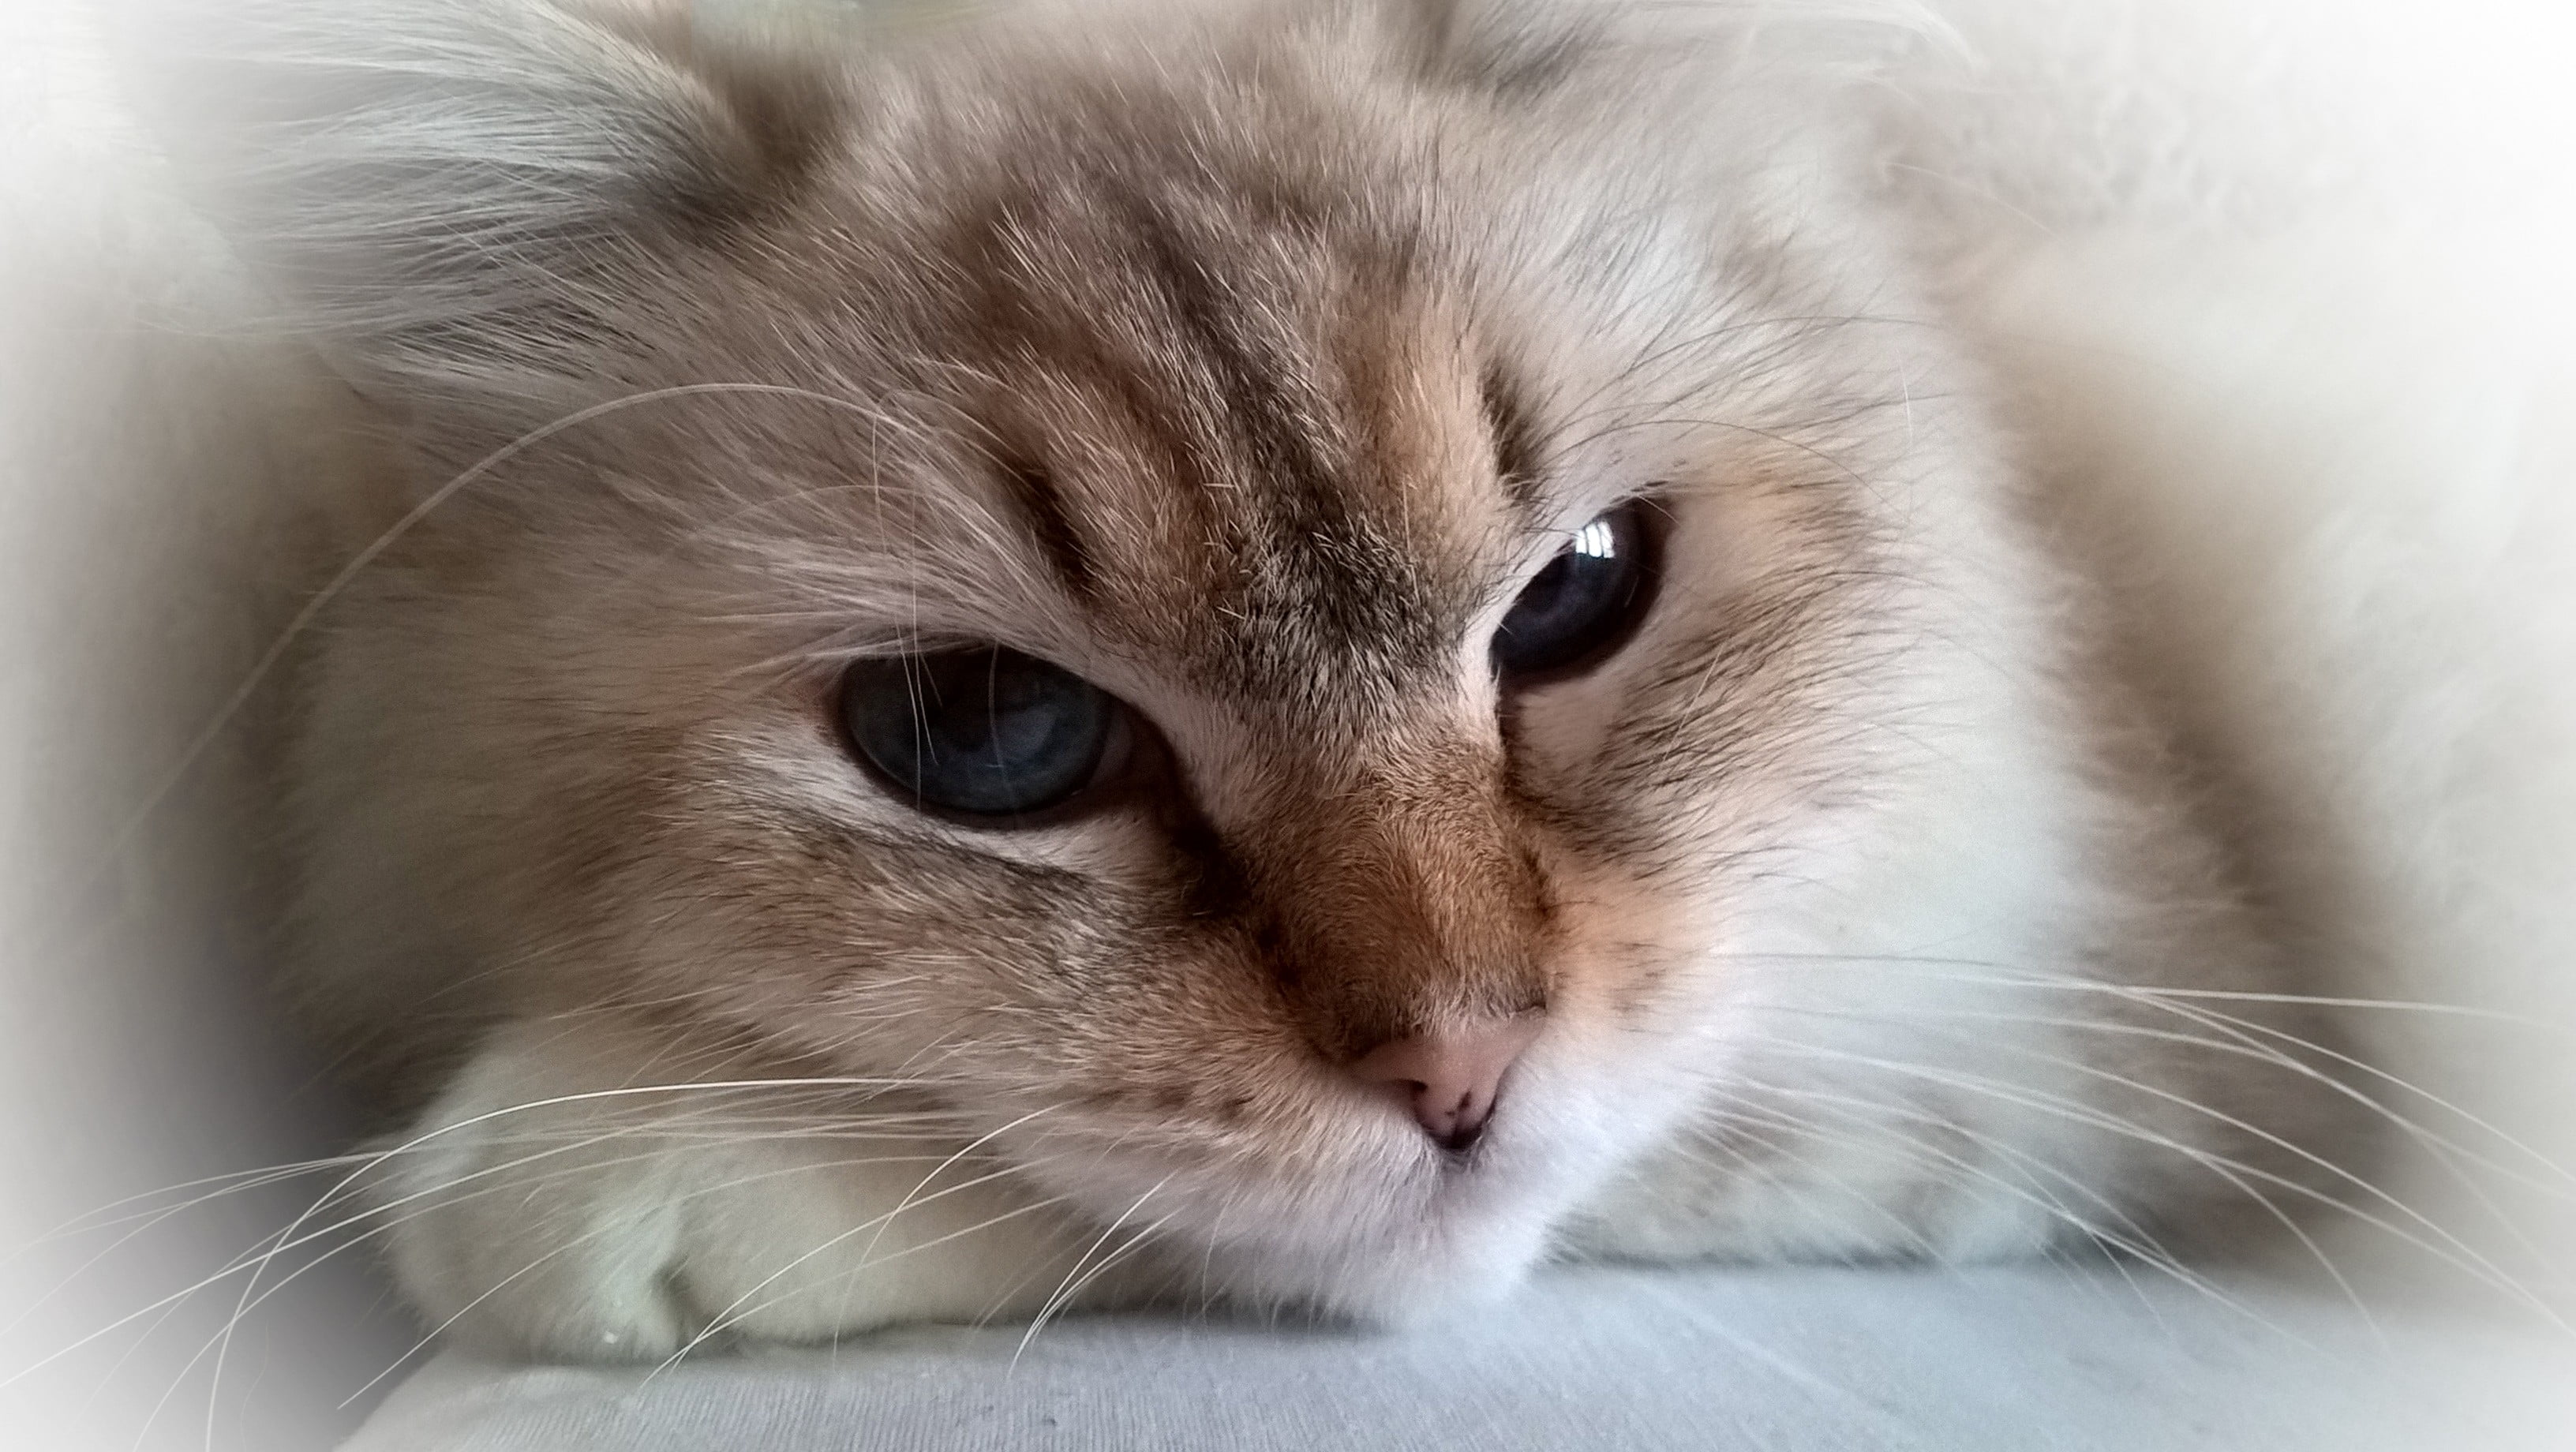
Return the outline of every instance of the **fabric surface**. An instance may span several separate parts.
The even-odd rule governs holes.
[[[1845,1449],[2136,1449],[2562,1449],[2576,1446],[2576,1339],[2484,1329],[2426,1312],[2372,1311],[2289,1285],[2228,1286],[2228,1301],[2142,1274],[2026,1267],[1973,1272],[1580,1270],[1551,1274],[1508,1304],[1411,1333],[1369,1334],[1134,1317],[1061,1320],[1028,1340],[1021,1328],[907,1330],[818,1350],[699,1360],[664,1369],[498,1368],[448,1353],[399,1390],[344,1452],[833,1452],[1061,1449],[1065,1452],[1377,1448],[1427,1452],[1586,1448],[1841,1452]]]

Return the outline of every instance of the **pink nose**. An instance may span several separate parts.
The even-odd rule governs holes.
[[[1350,1070],[1364,1083],[1387,1086],[1401,1097],[1426,1132],[1446,1149],[1462,1150],[1474,1144],[1491,1114],[1503,1076],[1537,1037],[1543,1022],[1542,1014],[1531,1012],[1507,1018],[1488,1018],[1382,1044],[1353,1063]]]

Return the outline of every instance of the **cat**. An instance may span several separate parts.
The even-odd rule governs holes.
[[[2332,1202],[2361,1150],[2319,1013],[2095,596],[2063,550],[1975,354],[1945,320],[1940,250],[1912,232],[1858,89],[1886,32],[1856,19],[1712,7],[1367,0],[1010,7],[862,24],[571,0],[260,1],[152,26],[167,134],[210,211],[378,417],[403,505],[322,598],[297,665],[292,956],[301,1007],[399,1116],[366,1187],[403,1292],[442,1332],[495,1353],[583,1361],[1142,1301],[1249,1306],[1402,1324],[1502,1294],[1548,1258],[1961,1261],[2099,1249],[2168,1266]]]

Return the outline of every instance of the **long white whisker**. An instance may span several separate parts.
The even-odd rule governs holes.
[[[523,434],[488,454],[435,489],[357,553],[295,613],[230,694],[109,840],[102,859],[113,862],[259,691],[295,643],[347,587],[436,510],[510,460],[556,436],[616,412],[684,397],[731,394],[786,396],[867,413],[866,405],[794,386],[751,382],[724,383],[710,382],[654,389],[594,404]]]
[[[2369,1308],[2332,1260],[2296,1220],[2248,1182],[2249,1178],[2343,1212],[2434,1256],[2521,1303],[2558,1326],[2567,1324],[2547,1301],[2473,1251],[2456,1253],[2347,1201],[2299,1181],[2163,1135],[2078,1100],[1961,1071],[1953,1071],[1781,1040],[1780,1047],[1918,1078],[2060,1116],[2179,1154],[2222,1178],[2273,1217],[2306,1248],[2366,1317]],[[2175,1097],[2183,1106],[2206,1108]]]
[[[1086,1263],[1110,1241],[1137,1210],[1169,1184],[1173,1174],[1166,1174],[1109,1224],[1084,1252],[1064,1281],[1042,1307],[1021,1339],[1010,1365],[1015,1368],[1039,1332],[1053,1316],[1089,1280],[1081,1275]],[[1103,1270],[1119,1256],[1113,1255],[1102,1263]],[[1141,1234],[1129,1247],[1142,1242]]]
[[[914,1184],[891,1210],[870,1223],[875,1233],[859,1256],[862,1265],[875,1261],[876,1250],[897,1217],[912,1205],[1011,1174],[1010,1169],[997,1170],[924,1197],[923,1192],[944,1172],[1000,1136],[1010,1133],[1058,1107],[1046,1104],[959,1147]],[[815,1246],[742,1293],[732,1304],[718,1310],[710,1319],[710,1329],[682,1346],[664,1366],[672,1365],[774,1281],[868,1227],[862,1225]]]

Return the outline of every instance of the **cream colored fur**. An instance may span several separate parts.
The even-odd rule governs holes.
[[[2028,97],[2080,75],[2079,103],[2027,156],[1995,136],[2030,134],[1931,78],[1916,86],[1947,140],[1905,157],[1940,222],[1974,344],[2100,565],[2154,686],[2215,770],[2266,887],[2307,944],[2326,944],[2353,976],[2320,992],[2491,1009],[2506,1021],[2360,1012],[2378,1062],[2493,1119],[2561,1162],[2572,926],[2571,639],[2567,296],[2530,228],[2565,218],[2526,193],[2501,206],[2480,186],[2444,225],[2358,241],[2390,216],[2417,221],[2414,186],[2461,185],[2453,168],[2341,151],[2348,81],[2324,80],[2323,142],[2246,101],[2344,19],[2298,16],[2244,48],[2223,19],[2131,30],[1989,5],[1957,16],[1969,53],[1997,57],[1996,91]],[[855,1173],[818,1163],[815,1141],[722,1140],[738,1099],[618,1126],[686,1056],[633,1047],[626,1028],[580,1017],[503,1030],[409,1132],[423,1152],[395,1157],[393,1203],[429,1208],[395,1235],[395,1264],[426,1311],[509,1345],[567,1355],[660,1354],[712,1324],[796,1340],[893,1320],[1037,1311],[1117,1245],[1114,1203],[1038,1207],[968,1240],[938,1238],[1032,1203],[972,1183],[925,1207],[922,1169],[863,1133],[824,1141],[832,1158],[890,1161]],[[2018,771],[2056,748],[2017,735],[2058,707],[1989,683],[1991,716],[1954,723],[1949,766],[1880,843],[1854,845],[1843,899],[1780,905],[1763,951],[1913,954],[1930,942],[1961,962],[2018,962],[2061,913],[2119,916],[2052,867],[2083,829],[2049,767],[2026,798],[1981,792],[1982,752]],[[1688,1150],[1632,1173],[1573,1223],[1577,1245],[1637,1255],[1978,1255],[2029,1249],[2054,1218],[2028,1194],[1969,1194],[1917,1214],[1922,1176],[1872,1142],[1909,1140],[1903,1118],[1863,1124],[1857,1143],[1749,1181]],[[302,419],[279,401],[332,397],[300,357],[262,347],[209,359],[193,344],[110,332],[101,372],[64,390],[116,402],[70,430],[13,422],[20,475],[57,504],[123,467],[115,420],[133,408],[195,419],[185,448],[137,464],[133,489],[186,500],[206,488],[210,456],[247,478],[304,473],[320,498],[370,488],[290,421],[253,440],[226,439],[213,414]],[[97,213],[51,200],[78,189],[49,141],[19,154],[9,219],[41,269],[115,305],[178,279],[192,306],[232,284],[218,246],[141,206],[143,241],[99,251]],[[1554,1133],[1571,1169],[1446,1266],[1449,1280],[1493,1289],[1520,1272],[1608,1147],[1626,1148],[1614,1103],[1570,1089]],[[460,1197],[453,1188],[548,1133],[539,1101],[564,1100],[560,1138],[602,1171]],[[2545,1193],[2496,1220],[2430,1175],[2405,1193],[2493,1255],[2558,1212]],[[1441,1298],[1401,1267],[1365,1259],[1319,1272],[1331,1301],[1390,1316]],[[2177,160],[2166,128],[2210,52],[2247,57],[2242,79],[2208,79],[2225,141]],[[2061,1122],[1998,1111],[1968,1129],[2077,1168],[2088,1161]],[[53,350],[100,333],[36,320],[5,341],[41,340],[10,385],[17,400],[64,388]],[[1932,1014],[2027,1011],[2019,986],[1908,984]],[[179,721],[210,717],[257,653],[246,630],[186,692]],[[1668,1071],[1667,1098],[1745,1052],[1715,1026],[1698,1071]],[[2094,44],[2096,35],[2147,36],[2182,59]],[[1313,1292],[1304,1285],[1241,1272],[1255,1298]],[[1575,1084],[1580,1039],[1535,1064]],[[132,533],[176,549],[233,532]],[[1098,1290],[1168,1289],[1111,1269]],[[1936,29],[1924,77],[1952,76]],[[191,733],[173,729],[152,754],[173,761]],[[393,510],[363,497],[352,512],[377,526]],[[1891,1241],[1884,1211],[1903,1204],[1907,1230]],[[951,1143],[979,1166],[982,1130]],[[131,794],[100,809],[121,827]]]

